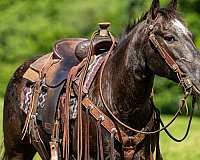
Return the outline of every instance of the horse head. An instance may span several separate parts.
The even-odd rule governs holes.
[[[180,82],[184,88],[185,91],[188,88],[193,88],[193,93],[200,93],[200,55],[196,47],[192,38],[192,34],[189,30],[185,25],[180,15],[176,10],[177,6],[177,0],[172,0],[167,8],[160,8],[159,0],[153,0],[152,5],[150,10],[147,14],[146,23],[147,26],[145,31],[147,35],[146,41],[148,41],[148,46],[144,47],[147,64],[151,71],[156,74],[167,78],[172,80],[176,82]]]

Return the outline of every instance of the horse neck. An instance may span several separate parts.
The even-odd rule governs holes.
[[[127,37],[122,40],[116,48],[106,65],[103,75],[103,79],[102,84],[103,94],[109,106],[113,113],[117,116],[124,122],[128,124],[137,128],[142,128],[145,124],[141,124],[147,122],[151,114],[150,97],[152,89],[153,81],[154,76],[146,66],[145,64],[145,60],[143,52],[143,43],[142,45],[144,35],[141,34],[144,28],[140,26],[136,26],[127,36]]]

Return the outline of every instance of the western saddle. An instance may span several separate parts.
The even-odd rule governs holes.
[[[93,81],[98,69],[102,68],[103,69],[116,44],[114,39],[108,29],[110,23],[100,23],[100,29],[92,35],[91,40],[80,38],[66,39],[56,42],[53,48],[53,52],[45,55],[41,57],[31,64],[29,68],[25,73],[23,77],[27,79],[27,83],[32,83],[34,88],[30,106],[27,115],[24,127],[22,131],[23,135],[22,140],[28,132],[32,144],[35,146],[42,159],[47,160],[49,159],[54,160],[63,159],[67,160],[70,159],[69,154],[70,145],[69,145],[70,123],[69,125],[71,101],[76,94],[75,104],[77,108],[77,115],[76,119],[77,125],[77,131],[76,135],[77,145],[77,159],[82,159],[83,133],[81,114],[84,109],[86,115],[85,130],[84,138],[85,142],[84,147],[84,160],[90,159],[89,134],[89,115],[96,121],[97,129],[97,144],[100,159],[103,159],[103,146],[102,127],[110,134],[110,141],[111,159],[114,159],[115,155],[115,148],[114,144],[120,144],[118,150],[123,149],[121,153],[125,160],[129,160],[133,158],[137,146],[145,139],[145,135],[141,132],[131,136],[128,135],[114,123],[112,119],[104,114],[90,99],[88,96],[82,96],[85,95],[84,88],[85,84],[89,84],[88,90],[92,81]],[[38,128],[38,121],[42,125],[45,131],[51,136],[51,140],[49,143],[50,149],[50,153],[49,153],[40,136]],[[38,112],[38,101],[40,96],[45,90],[46,94],[44,108],[40,108],[40,112]],[[147,125],[143,131],[150,130],[154,127],[155,117],[156,117],[154,112],[151,118]],[[91,76],[88,78],[87,73],[90,69],[90,64],[93,54],[97,60],[91,65],[95,66],[91,73],[89,72]],[[76,80],[78,80],[78,90],[73,86],[76,85]],[[89,81],[86,81],[87,77]]]
[[[77,65],[81,62],[87,57],[88,51],[92,44],[92,54],[99,55],[108,51],[111,47],[113,43],[109,35],[108,28],[111,23],[100,23],[99,25],[100,27],[97,33],[99,33],[91,40],[83,38],[69,38],[61,40],[55,43],[53,47],[53,52],[42,56],[34,62],[33,62],[25,73],[23,77],[29,81],[35,85],[33,93],[32,100],[27,116],[24,127],[22,132],[24,136],[23,135],[22,140],[28,131],[32,139],[32,143],[36,142],[35,146],[40,146],[42,152],[38,151],[42,159],[49,159],[48,153],[43,143],[39,142],[40,136],[38,130],[35,130],[38,120],[41,122],[46,132],[51,135],[54,130],[56,119],[57,108],[59,103],[60,96],[65,86],[67,80],[67,76],[72,67]],[[37,113],[37,109],[38,105],[37,101],[42,90],[44,90],[47,92],[47,96],[45,99],[45,103],[44,107],[40,113]]]

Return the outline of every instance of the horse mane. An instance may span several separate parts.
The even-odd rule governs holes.
[[[142,14],[144,15],[139,18],[140,19],[135,20],[132,22],[128,21],[130,22],[128,24],[125,28],[124,34],[128,34],[131,30],[132,31],[135,26],[141,22],[146,19],[149,12],[144,13],[146,14]]]
[[[170,20],[175,18],[179,20],[184,23],[184,22],[180,13],[181,12],[175,11],[170,10],[172,9],[166,8],[162,8],[157,11],[167,19],[165,20]],[[122,37],[124,37],[128,34],[134,29],[136,25],[145,20],[146,20],[148,15],[149,11],[145,13],[142,17],[137,20],[133,20],[135,21],[133,23],[129,22],[125,29],[124,33],[123,33]]]

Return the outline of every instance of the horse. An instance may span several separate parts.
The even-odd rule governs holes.
[[[82,128],[77,132],[78,124],[77,120],[70,120],[68,129],[70,132],[68,142],[71,144],[64,144],[69,146],[69,159],[132,159],[134,160],[153,159],[156,151],[156,159],[162,159],[159,147],[159,124],[156,118],[158,114],[155,114],[155,107],[152,100],[152,91],[155,75],[161,76],[178,83],[180,83],[186,95],[193,95],[198,96],[200,91],[200,56],[196,47],[192,39],[192,34],[185,25],[180,15],[176,10],[177,6],[177,0],[172,0],[166,8],[161,8],[159,0],[153,0],[149,11],[135,24],[129,25],[109,55],[101,67],[101,71],[98,71],[86,97],[90,99],[94,104],[93,109],[96,106],[98,113],[103,113],[99,120],[95,121],[94,118],[89,117],[90,121],[89,127],[83,122],[88,120],[88,114],[82,113]],[[33,59],[26,62],[18,68],[9,82],[5,96],[4,105],[3,127],[4,133],[5,154],[4,159],[15,160],[32,159],[37,151],[42,155],[41,150],[30,142],[30,135],[26,135],[22,141],[22,130],[26,120],[26,116],[20,108],[22,101],[21,94],[27,81],[23,76],[31,64],[38,59]],[[38,124],[39,135],[47,149],[47,153],[50,154],[49,143],[52,136],[45,132],[44,127],[40,124]],[[105,119],[110,123],[116,127],[111,129],[111,133],[106,132],[106,128],[102,129],[102,123]],[[119,130],[126,135],[127,139],[123,140],[123,136]],[[84,140],[86,136],[88,143]],[[84,144],[81,144],[81,137]],[[116,137],[120,140],[116,142]]]

